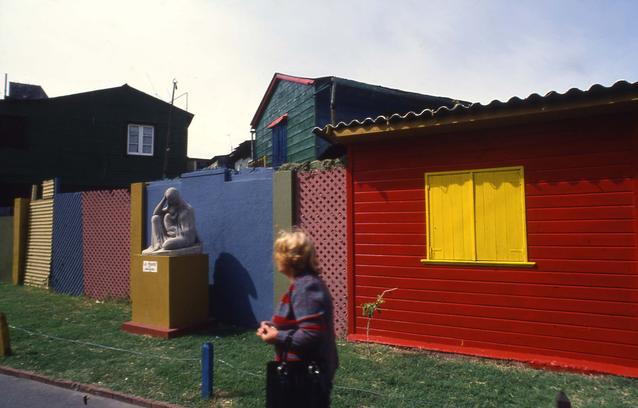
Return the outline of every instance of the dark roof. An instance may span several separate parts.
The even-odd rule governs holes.
[[[58,100],[72,98],[104,94],[114,94],[121,93],[136,94],[148,98],[155,102],[170,105],[169,103],[132,87],[127,84],[117,87],[109,88],[59,96],[36,100],[30,99],[20,99],[16,100],[10,99],[0,100],[0,104],[5,103],[53,103]],[[187,116],[192,120],[193,114],[174,105],[173,110],[182,113]]]
[[[446,105],[451,106],[455,103],[468,103],[470,102],[458,101],[450,98],[428,95],[385,87],[333,76],[328,76],[313,78],[301,77],[278,73],[275,73],[261,101],[259,106],[250,123],[251,127],[255,128],[279,82],[284,81],[299,83],[305,85],[313,85],[316,83],[327,83],[334,80],[337,85],[355,88],[379,94],[383,94],[392,97],[409,99],[421,101],[423,106],[442,106]]]
[[[12,99],[16,100],[25,99],[44,99],[48,98],[48,96],[40,85],[25,84],[21,83],[13,82],[9,82],[9,94],[7,95],[7,99]]]
[[[437,106],[451,105],[451,102],[469,104],[470,102],[455,100],[451,98],[424,94],[376,85],[361,82],[343,78],[335,77],[323,77],[321,78],[317,78],[317,81],[327,81],[333,79],[340,85],[371,91],[390,96],[395,96],[405,98],[411,98],[424,101],[428,104]]]
[[[240,143],[231,153],[224,155],[219,155],[215,156],[210,159],[211,163],[212,164],[207,167],[211,169],[215,162],[222,166],[228,167],[232,167],[239,160],[246,158],[250,158],[251,152],[251,145],[254,145],[254,141],[247,140]]]
[[[229,154],[229,158],[234,162],[240,159],[250,157],[251,151],[251,145],[254,145],[254,141],[250,140],[247,140],[240,143],[237,148],[236,148]]]
[[[598,84],[593,85],[587,91],[573,88],[563,93],[552,91],[542,96],[536,93],[532,94],[525,98],[513,97],[506,102],[495,100],[485,105],[480,103],[473,103],[469,104],[459,103],[451,107],[443,106],[436,109],[425,109],[419,112],[396,113],[388,116],[371,117],[361,120],[353,120],[347,123],[341,122],[335,125],[328,124],[322,128],[313,129],[314,133],[319,135],[328,136],[334,131],[351,130],[373,127],[388,127],[388,130],[396,130],[401,127],[408,127],[412,124],[418,123],[422,127],[439,125],[443,122],[456,123],[495,117],[501,115],[528,115],[558,109],[564,110],[616,104],[623,102],[629,102],[638,103],[638,82],[632,83],[625,81],[619,81],[608,87]]]

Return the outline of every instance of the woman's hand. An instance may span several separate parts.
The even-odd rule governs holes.
[[[256,334],[257,336],[261,336],[263,333],[265,325],[266,326],[272,323],[268,322],[269,321],[262,321],[260,324],[259,328],[257,329]]]
[[[271,322],[262,321],[259,328],[257,330],[256,335],[261,338],[261,340],[265,342],[270,344],[274,344],[278,335],[278,331]]]

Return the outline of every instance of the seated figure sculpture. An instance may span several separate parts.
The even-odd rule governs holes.
[[[155,208],[151,220],[151,245],[141,253],[143,254],[162,255],[181,255],[201,253],[201,245],[196,231],[194,211],[191,205],[182,199],[177,189],[170,187],[165,192],[162,199]]]

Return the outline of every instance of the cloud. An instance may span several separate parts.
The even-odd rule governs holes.
[[[245,1],[215,0],[163,1],[58,1],[4,0],[0,16],[0,67],[15,81],[40,84],[53,96],[127,84],[168,101],[173,77],[179,81],[178,95],[188,92],[188,109],[196,115],[189,131],[189,156],[206,157],[229,152],[230,148],[249,138],[249,123],[275,71],[309,77],[333,75],[390,87],[483,102],[576,87],[586,88],[595,83],[610,85],[621,77],[635,82],[638,62],[634,42],[637,37],[638,3],[631,1],[468,1],[446,2],[401,1]],[[175,103],[184,109],[186,101],[185,95]]]

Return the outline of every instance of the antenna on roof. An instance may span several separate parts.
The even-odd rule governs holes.
[[[163,178],[167,177],[168,158],[170,151],[170,146],[171,124],[172,114],[175,96],[175,91],[177,88],[177,80],[173,78],[173,86],[171,100],[168,115],[168,124],[166,134],[165,147],[164,151],[163,170]]]
[[[159,94],[158,94],[156,89],[149,75],[148,76],[148,72],[145,72],[146,77],[153,90],[155,96],[159,98]]]
[[[8,73],[5,73],[4,90],[4,95],[3,99],[6,99],[7,95],[7,89]]]
[[[186,103],[185,110],[188,111],[188,92],[185,92],[174,98],[174,102],[175,101],[180,98],[184,96],[186,96]]]

